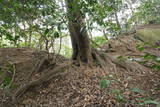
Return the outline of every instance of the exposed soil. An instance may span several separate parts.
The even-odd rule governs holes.
[[[22,96],[18,98],[16,104],[12,103],[12,97],[17,90],[21,87],[30,82],[36,80],[46,73],[54,70],[59,64],[71,62],[68,60],[61,56],[33,49],[27,48],[8,48],[4,49],[0,49],[0,67],[2,68],[1,72],[5,72],[7,64],[9,63],[15,66],[15,71],[7,74],[0,75],[0,83],[3,84],[3,79],[7,76],[13,79],[12,87],[5,89],[0,88],[0,107],[63,107],[140,107],[138,106],[147,107],[155,107],[159,105],[154,103],[160,102],[160,72],[153,69],[148,68],[142,72],[134,71],[129,71],[122,67],[114,64],[105,70],[100,68],[97,64],[90,66],[83,65],[79,66],[73,64],[66,68],[62,74],[57,76],[50,80],[34,87],[29,88]],[[107,54],[113,56],[120,56],[136,58],[141,58],[145,53],[149,52],[157,56],[160,55],[160,49],[154,49],[149,47],[145,47],[145,51],[141,52],[135,47],[141,42],[134,38],[134,34],[129,36],[124,36],[112,40],[102,48]],[[109,81],[107,88],[101,88],[104,86],[101,86],[103,81]],[[45,57],[48,60],[44,60]],[[36,66],[38,70],[35,69]],[[111,49],[109,46],[110,43]],[[134,66],[135,68],[138,66]],[[37,65],[40,64],[40,66]]]
[[[149,24],[147,25],[140,26],[136,29],[143,29],[146,28],[144,29],[149,28],[159,29],[160,28],[160,24]]]

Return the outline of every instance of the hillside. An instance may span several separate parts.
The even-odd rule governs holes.
[[[159,47],[160,35],[160,25],[145,25],[145,26],[138,28],[135,33],[129,33],[112,39],[102,47],[101,51],[108,55],[108,59],[112,60],[105,63],[109,63],[105,68],[100,65],[102,64],[96,63],[93,65],[77,64],[77,63],[63,57],[63,56],[52,53],[48,53],[44,51],[39,51],[34,49],[28,48],[1,48],[0,51],[0,93],[0,107],[54,107],[116,107],[156,107],[160,106],[160,51]],[[152,44],[148,44],[149,41]],[[60,66],[63,69],[59,69]]]

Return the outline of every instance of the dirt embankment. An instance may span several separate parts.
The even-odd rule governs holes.
[[[51,54],[45,52],[27,48],[8,48],[4,49],[0,49],[0,63],[1,71],[0,77],[1,81],[0,98],[0,106],[5,107],[15,107],[13,106],[22,107],[22,106],[29,107],[40,107],[38,106],[47,107],[126,107],[137,107],[141,106],[145,107],[154,107],[159,106],[160,98],[160,73],[158,70],[146,67],[146,65],[139,64],[144,67],[143,72],[136,69],[134,71],[124,68],[124,66],[113,63],[105,69],[100,68],[99,64],[95,64],[94,66],[86,66],[84,65],[78,66],[71,64],[63,70],[64,72],[60,75],[53,76],[49,81],[43,81],[42,83],[32,87],[32,86],[22,95],[17,98],[17,104],[12,103],[13,97],[17,91],[21,88],[34,81],[38,80],[46,74],[51,73],[64,63],[69,65],[70,61],[59,55]],[[127,35],[113,39],[108,43],[104,46],[102,50],[107,54],[111,56],[115,56],[122,61],[122,64],[127,61],[135,61],[133,62],[144,61],[143,56],[147,53],[151,54],[158,57],[160,52],[159,48],[155,48],[144,45],[141,47],[143,43],[142,41],[136,38],[136,33],[131,35]],[[3,85],[6,77],[10,77],[12,83],[11,87],[8,88]],[[13,72],[8,72],[8,65],[12,65]],[[154,61],[150,61],[146,64],[150,65],[154,64]],[[138,68],[138,66],[130,65],[134,68]],[[50,78],[50,75],[47,76]]]

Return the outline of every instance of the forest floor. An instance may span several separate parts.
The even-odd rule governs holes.
[[[143,64],[144,70],[142,71],[134,70],[136,71],[130,71],[119,65],[113,64],[113,66],[107,67],[106,70],[102,69],[97,63],[93,66],[88,66],[84,65],[78,66],[72,64],[64,69],[63,68],[64,72],[59,75],[57,75],[51,79],[28,89],[24,94],[17,98],[17,103],[12,103],[13,97],[18,90],[26,84],[36,80],[42,76],[50,72],[54,71],[56,67],[62,64],[71,62],[70,60],[63,57],[63,56],[43,51],[38,51],[34,49],[26,48],[0,48],[0,53],[0,107],[65,107],[160,107],[160,72],[156,69],[149,66],[158,64],[153,60],[153,56],[154,57],[160,58],[160,49],[142,45],[140,41],[134,38],[134,34],[129,34],[111,40],[101,48],[107,54],[113,56],[117,56],[117,59],[124,61],[126,60],[130,60]],[[136,68],[137,66],[132,65]]]

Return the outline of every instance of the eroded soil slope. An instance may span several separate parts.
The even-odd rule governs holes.
[[[12,97],[17,90],[26,84],[32,81],[36,80],[48,72],[52,72],[59,64],[70,62],[70,61],[59,55],[51,54],[46,53],[48,52],[37,51],[33,49],[25,48],[12,48],[0,49],[0,63],[1,71],[0,77],[1,81],[0,98],[0,106],[3,107],[61,107],[128,107],[140,107],[138,106],[147,107],[155,107],[160,105],[160,73],[158,68],[149,67],[158,64],[158,60],[156,63],[153,59],[145,59],[144,55],[151,55],[155,58],[159,58],[160,49],[156,47],[156,48],[149,45],[144,45],[144,43],[140,40],[135,37],[135,34],[130,34],[117,38],[113,39],[103,47],[102,51],[109,55],[114,56],[118,59],[122,61],[134,61],[138,63],[145,68],[141,71],[137,70],[133,71],[127,69],[122,66],[117,64],[113,64],[105,69],[105,70],[100,68],[99,64],[88,66],[84,65],[78,66],[76,64],[72,64],[64,70],[63,74],[57,76],[49,81],[43,83],[34,87],[32,87],[28,90],[20,97],[18,98],[16,103],[12,102]],[[9,76],[11,79],[11,87],[5,87],[4,82],[5,78]],[[8,64],[13,65],[13,72],[8,72]],[[138,67],[133,65],[134,69]],[[145,61],[147,63],[141,63]]]

